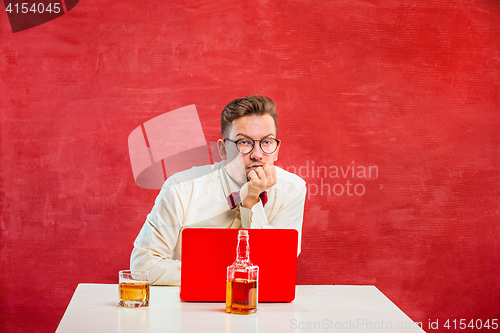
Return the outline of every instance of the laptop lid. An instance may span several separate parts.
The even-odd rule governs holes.
[[[240,229],[220,228],[185,228],[182,232],[181,255],[181,277],[180,298],[184,301],[225,301],[227,273],[227,267],[233,263],[236,258],[237,236]],[[290,302],[294,300],[295,295],[298,231],[294,229],[247,229],[249,233],[250,261],[259,267],[258,298],[259,302]]]

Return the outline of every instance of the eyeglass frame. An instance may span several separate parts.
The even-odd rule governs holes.
[[[240,154],[245,155],[250,154],[255,148],[255,143],[259,141],[259,146],[262,152],[268,155],[270,155],[276,152],[276,151],[279,147],[281,142],[281,140],[277,139],[276,138],[267,136],[268,137],[263,138],[259,140],[254,140],[251,138],[247,137],[239,139],[234,141],[228,138],[223,138],[224,142],[226,140],[230,142],[235,143],[236,147],[236,148]],[[277,144],[277,145],[274,151],[270,153],[265,152],[262,147],[262,141],[270,138],[276,140]],[[248,140],[252,141],[252,148],[249,152],[245,153],[240,152],[239,148],[237,143],[242,140]]]

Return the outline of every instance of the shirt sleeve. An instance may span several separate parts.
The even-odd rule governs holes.
[[[151,212],[148,216],[139,234],[134,243],[134,248],[131,255],[130,264],[132,270],[148,270],[150,273],[150,283],[157,285],[180,285],[181,268],[181,264],[180,260],[173,260],[172,255],[178,240],[182,227],[182,222],[184,218],[184,213],[181,196],[177,187],[170,186],[166,183],[157,198],[154,206]]]
[[[300,254],[301,248],[301,238],[303,218],[306,193],[306,186],[304,185],[294,189],[293,191],[287,190],[282,192],[286,193],[283,203],[276,215],[269,221],[266,215],[264,207],[262,204],[261,200],[250,209],[245,208],[239,205],[240,211],[242,228],[252,229],[255,228],[296,229],[299,233],[298,254]]]

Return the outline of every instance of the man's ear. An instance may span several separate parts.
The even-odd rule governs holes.
[[[222,160],[226,160],[227,159],[227,155],[226,148],[224,140],[220,139],[217,142],[218,151],[220,156]]]
[[[281,145],[282,144],[280,144],[277,149],[276,151],[274,163],[275,162],[279,159],[278,158],[279,150]]]

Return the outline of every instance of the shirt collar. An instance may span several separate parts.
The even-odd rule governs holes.
[[[220,182],[221,180],[221,185],[223,189],[225,197],[227,198],[231,193],[240,191],[240,187],[227,173],[224,167],[224,163],[221,163],[220,171],[221,173]]]

